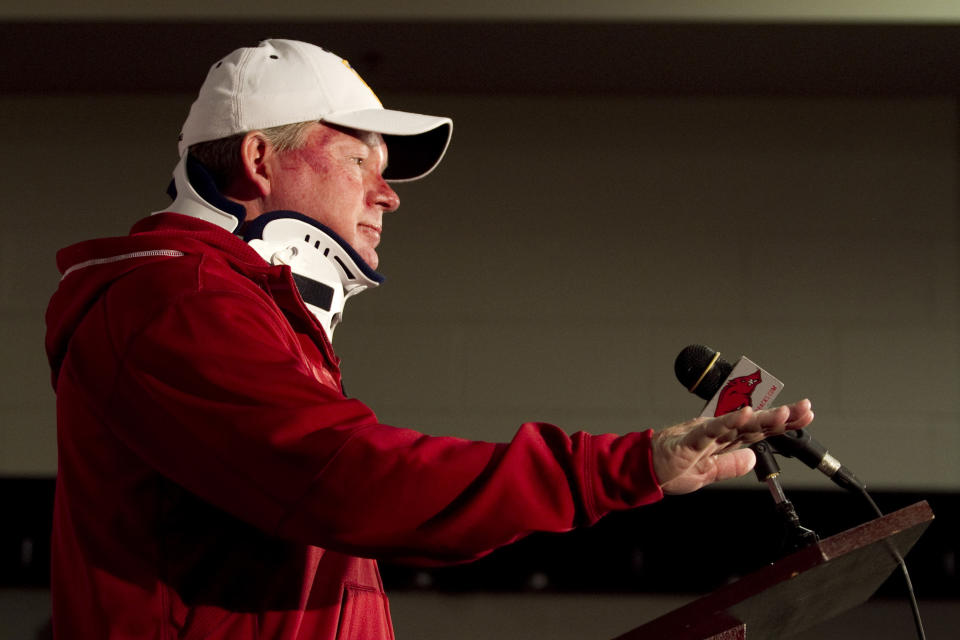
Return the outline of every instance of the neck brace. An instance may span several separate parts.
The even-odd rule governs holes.
[[[318,321],[331,342],[334,330],[341,320],[346,300],[354,295],[382,283],[385,278],[374,270],[341,238],[329,228],[299,213],[290,211],[275,211],[260,215],[242,228],[242,237],[267,262],[274,265],[288,265],[291,269],[294,281],[307,308]],[[172,187],[174,202],[166,210],[206,220],[234,234],[246,218],[243,206],[224,197],[217,189],[212,178],[203,166],[186,153],[174,170]]]
[[[295,283],[307,307],[323,327],[331,341],[334,330],[341,320],[346,300],[354,295],[383,282],[383,277],[367,265],[355,251],[333,231],[301,214],[289,211],[275,211],[258,216],[244,229],[244,238],[265,260],[274,265],[283,264],[290,266]]]

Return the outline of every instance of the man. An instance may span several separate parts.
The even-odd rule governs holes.
[[[609,511],[631,508],[750,471],[754,454],[741,446],[812,421],[809,401],[756,413],[748,409],[719,418],[616,436],[568,435],[550,424],[525,423],[510,443],[496,444],[438,437],[380,424],[369,407],[344,395],[331,339],[347,298],[381,282],[375,269],[383,214],[397,209],[400,200],[386,180],[410,180],[430,173],[447,149],[452,125],[450,119],[385,110],[356,73],[334,55],[306,43],[273,39],[235,52],[213,65],[184,126],[170,208],[137,223],[129,236],[83,242],[57,254],[63,280],[48,309],[47,348],[58,398],[59,468],[54,520],[52,586],[55,636],[62,638],[391,638],[394,632],[374,557],[429,564],[470,561],[533,531],[561,531],[594,523]]]

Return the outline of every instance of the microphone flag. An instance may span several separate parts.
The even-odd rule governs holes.
[[[761,410],[770,404],[783,388],[783,383],[745,356],[738,360],[718,390],[707,403],[699,416],[704,417],[720,416],[737,410],[748,405],[755,410]]]

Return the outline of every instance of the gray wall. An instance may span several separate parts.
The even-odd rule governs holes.
[[[375,408],[382,421],[437,433],[492,440],[508,439],[523,420],[547,420],[572,430],[623,431],[664,425],[698,414],[701,404],[673,380],[672,359],[686,343],[708,343],[733,358],[745,353],[786,382],[785,398],[812,397],[817,415],[813,433],[875,488],[957,490],[960,485],[960,378],[960,252],[957,222],[957,109],[952,98],[634,98],[381,95],[388,105],[454,116],[454,144],[442,166],[424,182],[400,186],[401,210],[387,218],[380,260],[388,283],[351,301],[334,343],[344,361],[347,390]],[[42,352],[43,309],[58,280],[53,260],[56,248],[90,237],[125,233],[134,220],[167,203],[163,192],[175,158],[175,137],[191,96],[19,96],[0,98],[0,118],[7,124],[0,163],[7,199],[0,248],[0,364],[0,475],[49,475],[55,472],[54,401]],[[788,461],[783,467],[787,486],[825,486],[820,476]]]

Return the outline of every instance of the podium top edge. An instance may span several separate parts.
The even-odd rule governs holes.
[[[852,550],[874,541],[882,539],[919,526],[926,528],[935,517],[933,512],[926,499],[847,530],[820,541],[817,545],[825,561],[848,553]]]

